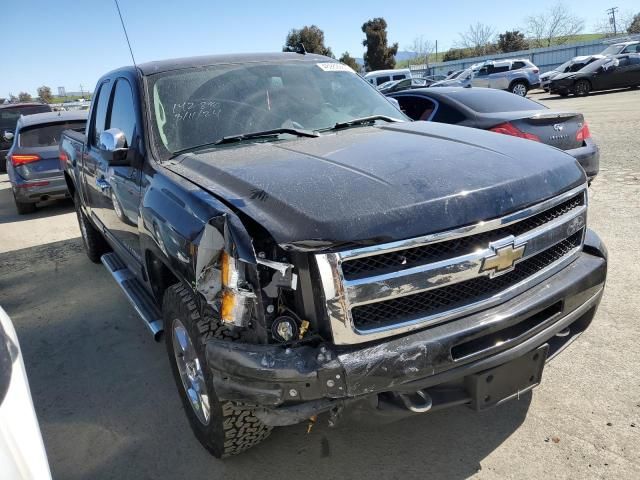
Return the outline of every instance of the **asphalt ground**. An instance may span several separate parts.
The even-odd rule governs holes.
[[[364,424],[347,419],[334,429],[321,420],[307,436],[305,425],[277,429],[266,442],[240,456],[221,461],[210,456],[192,435],[178,398],[163,345],[155,343],[103,266],[92,264],[83,253],[73,206],[69,201],[47,205],[31,216],[16,215],[6,175],[0,176],[0,303],[13,319],[20,339],[35,406],[55,479],[300,478],[311,479],[480,478],[640,478],[640,254],[640,91],[629,90],[564,99],[534,93],[531,97],[555,109],[582,111],[601,150],[601,172],[590,189],[589,225],[605,239],[610,255],[608,286],[596,318],[585,334],[545,368],[543,383],[532,394],[480,414],[463,407],[421,415],[390,424]]]

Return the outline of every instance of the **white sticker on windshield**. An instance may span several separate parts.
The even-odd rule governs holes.
[[[321,70],[329,72],[339,72],[343,71],[346,72],[355,73],[350,67],[344,64],[335,62],[328,62],[326,63],[318,63],[315,65],[321,69]]]

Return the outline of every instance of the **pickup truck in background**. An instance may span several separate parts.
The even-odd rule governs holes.
[[[112,71],[98,81],[85,134],[65,131],[59,147],[68,187],[74,198],[85,250],[92,261],[104,263],[155,338],[164,338],[175,381],[192,428],[199,441],[217,457],[239,453],[264,439],[274,426],[291,425],[326,415],[332,425],[355,405],[377,415],[404,417],[462,403],[481,411],[538,386],[545,365],[590,325],[602,295],[606,277],[607,253],[598,236],[587,228],[587,184],[584,172],[571,156],[536,142],[453,125],[411,121],[348,67],[326,57],[299,52],[186,58],[148,63]]]

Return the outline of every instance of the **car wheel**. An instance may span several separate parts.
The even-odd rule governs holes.
[[[515,94],[522,97],[525,97],[528,91],[528,86],[525,82],[519,81],[517,81],[511,85],[510,91]]]
[[[21,202],[16,199],[14,194],[14,200],[16,208],[18,214],[23,215],[33,213],[37,210],[36,204],[34,203]]]
[[[559,95],[562,97],[567,97],[569,96],[569,92],[563,91],[564,92],[559,92]]]
[[[575,95],[580,96],[586,96],[590,93],[591,87],[590,83],[586,80],[579,80],[574,86],[574,91]]]
[[[167,289],[163,297],[162,307],[167,351],[173,374],[186,414],[193,432],[203,446],[215,456],[220,458],[238,454],[254,446],[267,438],[273,428],[260,421],[251,410],[236,402],[219,400],[214,389],[212,374],[207,366],[205,352],[206,341],[215,338],[231,341],[240,339],[234,335],[212,315],[201,315],[192,292],[182,284],[175,284]]]
[[[111,250],[108,244],[102,235],[91,223],[82,210],[81,203],[77,190],[74,195],[74,203],[80,229],[85,251],[90,260],[95,263],[100,263],[101,256]]]
[[[6,158],[0,158],[0,173],[6,173],[7,171],[7,162]]]

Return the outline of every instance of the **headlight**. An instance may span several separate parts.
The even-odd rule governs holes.
[[[256,298],[255,294],[241,285],[242,281],[241,274],[238,268],[237,261],[230,255],[226,252],[222,252],[220,261],[221,279],[222,286],[221,320],[225,323],[237,326],[244,327],[248,326]]]

